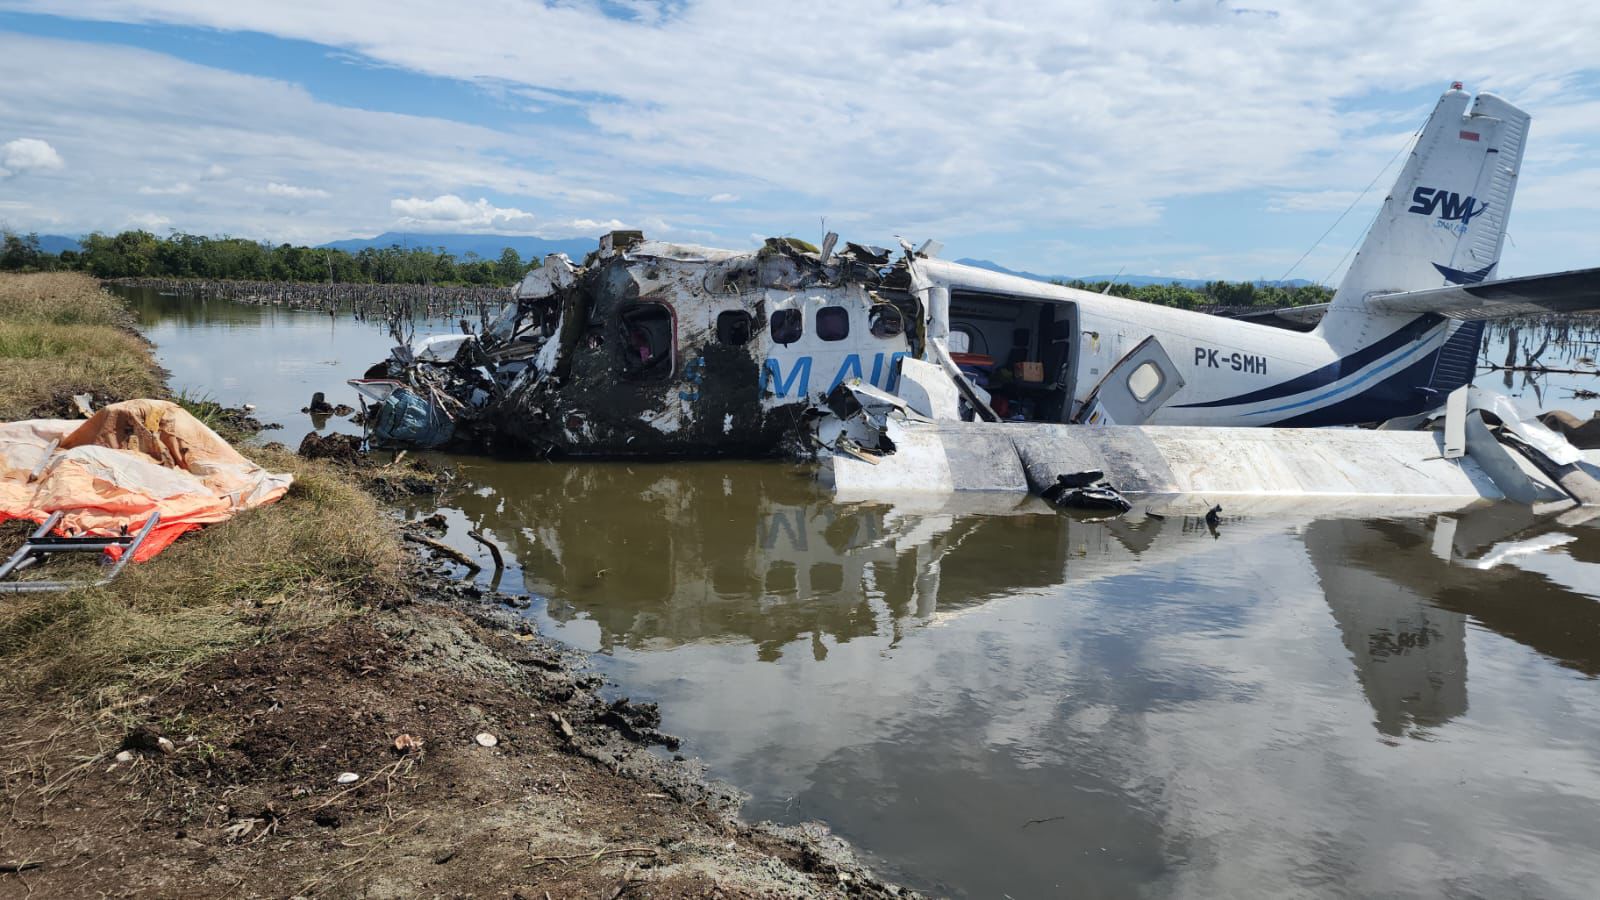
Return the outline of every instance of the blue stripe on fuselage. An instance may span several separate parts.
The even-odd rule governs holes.
[[[1268,409],[1243,414],[1247,416],[1263,415],[1302,407],[1338,396],[1370,380],[1374,377],[1402,362],[1415,357],[1418,351],[1430,349],[1426,343],[1418,346],[1366,372],[1358,378],[1342,383],[1334,389],[1308,399]],[[1433,348],[1433,352],[1437,353],[1437,348]]]
[[[1430,313],[1418,317],[1384,338],[1330,364],[1279,384],[1234,397],[1188,404],[1176,404],[1173,408],[1210,408],[1245,405],[1288,397],[1335,383],[1420,337],[1443,321],[1442,317]]]
[[[1273,423],[1277,427],[1314,427],[1344,425],[1382,421],[1391,418],[1421,413],[1438,404],[1438,394],[1423,389],[1433,369],[1436,354],[1426,354],[1398,372],[1352,397]]]

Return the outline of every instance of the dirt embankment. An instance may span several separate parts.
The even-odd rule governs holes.
[[[652,707],[600,699],[598,679],[574,667],[574,655],[492,608],[497,598],[432,588],[423,600],[368,610],[341,622],[213,657],[161,692],[129,699],[114,720],[81,729],[47,710],[10,719],[3,835],[5,879],[40,896],[246,896],[731,897],[899,896],[853,863],[846,847],[819,831],[752,827],[736,820],[737,794],[705,780],[692,765],[651,754],[648,744],[673,744]]]
[[[705,781],[691,764],[673,759],[653,707],[602,700],[599,679],[581,671],[582,658],[534,634],[509,599],[450,581],[404,552],[397,524],[359,484],[380,492],[424,490],[439,473],[392,463],[362,474],[363,460],[306,460],[272,447],[247,451],[269,469],[294,471],[297,481],[283,501],[186,537],[151,563],[132,567],[108,587],[54,595],[7,596],[0,604],[0,896],[493,897],[902,896],[854,864],[846,847],[819,830],[753,827],[737,821],[737,792]],[[0,369],[21,364],[41,380],[0,379],[0,402],[19,416],[63,390],[116,400],[162,388],[154,361],[100,294],[69,281],[0,279]],[[65,298],[91,305],[95,322],[81,322],[55,308]],[[114,349],[128,358],[96,369],[90,357]],[[66,327],[73,340],[51,342],[55,326]]]

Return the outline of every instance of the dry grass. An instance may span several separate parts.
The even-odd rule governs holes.
[[[403,553],[392,521],[373,498],[327,464],[306,461],[288,453],[246,448],[264,467],[295,473],[296,482],[283,501],[187,536],[151,562],[128,567],[117,581],[104,588],[53,595],[0,595],[0,694],[18,698],[52,696],[75,703],[94,697],[102,704],[131,688],[141,689],[179,677],[187,666],[218,652],[332,621],[402,591]],[[0,276],[0,407],[0,414],[15,419],[33,411],[39,399],[82,388],[71,376],[76,373],[114,373],[117,377],[96,382],[101,395],[117,400],[165,393],[147,344],[126,329],[127,313],[91,280],[73,275]]]
[[[147,343],[132,329],[133,319],[123,305],[87,276],[74,273],[0,275],[0,419],[61,414],[71,394],[88,393],[100,399],[166,395],[160,372],[152,361]]]
[[[373,499],[326,466],[263,450],[261,462],[276,470],[293,470],[297,481],[284,500],[186,537],[150,563],[132,566],[108,587],[59,595],[18,595],[0,604],[0,690],[35,695],[54,689],[119,693],[127,686],[147,687],[177,678],[190,665],[218,652],[333,621],[401,592],[403,557],[392,523]]]

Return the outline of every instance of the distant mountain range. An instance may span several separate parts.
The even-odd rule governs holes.
[[[387,232],[371,238],[356,238],[330,242],[319,246],[355,253],[370,247],[379,249],[395,246],[431,249],[441,248],[459,258],[470,252],[487,259],[497,259],[506,247],[516,250],[524,261],[541,260],[550,253],[565,253],[577,261],[598,247],[598,238],[547,239],[522,235],[476,234],[438,234],[399,232]]]
[[[1070,276],[1064,275],[1045,275],[1026,271],[1012,270],[991,261],[968,258],[955,259],[956,263],[1044,282],[1062,282],[1079,281],[1090,283],[1114,281],[1119,284],[1141,286],[1169,284],[1192,288],[1201,288],[1210,281],[1227,279],[1198,279],[1140,275],[1135,274]],[[1302,287],[1313,283],[1303,279],[1291,279],[1286,281],[1270,280],[1257,280],[1252,282],[1258,286]]]
[[[59,254],[64,251],[71,251],[78,252],[82,249],[78,239],[60,235],[39,235],[39,245],[42,252],[52,254]]]

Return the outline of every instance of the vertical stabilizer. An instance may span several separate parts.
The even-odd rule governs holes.
[[[1331,303],[1334,310],[1361,308],[1363,299],[1375,292],[1398,292],[1474,283],[1494,278],[1505,237],[1505,228],[1523,152],[1530,117],[1494,94],[1479,94],[1474,102],[1458,83],[1442,96]]]

